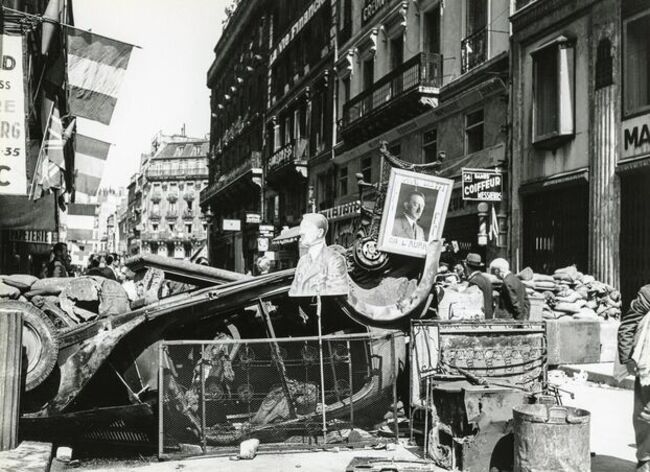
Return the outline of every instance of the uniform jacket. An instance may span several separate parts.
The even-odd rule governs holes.
[[[629,309],[622,318],[618,331],[618,342],[619,360],[623,363],[630,359],[632,356],[636,340],[639,323],[650,310],[650,285],[645,285],[639,291],[636,298],[632,302]]]
[[[499,305],[502,310],[506,312],[509,318],[513,318],[517,320],[529,320],[530,302],[524,286],[516,275],[509,273],[503,280],[503,284],[500,290],[500,296]]]
[[[403,214],[395,219],[392,232],[392,236],[422,241],[426,241],[423,228],[416,223],[415,224],[415,231],[404,214]]]
[[[300,296],[333,295],[343,295],[348,293],[349,289],[349,285],[347,277],[347,264],[344,256],[334,249],[324,245],[321,251],[315,258],[308,252],[301,257],[296,268],[293,282],[289,292],[289,296],[300,297]]]
[[[49,263],[47,273],[48,277],[68,277],[67,267],[62,260],[56,258]]]
[[[479,287],[483,294],[484,308],[485,318],[489,319],[493,318],[493,289],[491,281],[477,270],[469,276],[468,281],[469,284]]]

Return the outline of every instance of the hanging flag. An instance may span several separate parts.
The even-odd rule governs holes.
[[[96,196],[101,180],[105,164],[111,144],[100,140],[79,134],[77,134],[75,141],[75,191],[92,196]]]
[[[67,27],[68,58],[68,74],[70,109],[71,114],[97,121],[109,125],[117,100],[118,92],[124,77],[129,61],[133,46],[125,43],[84,31]]]
[[[65,168],[66,170],[65,147],[67,142],[73,136],[76,120],[73,119],[64,129],[59,112],[57,101],[54,101],[51,107],[44,136],[41,145],[30,190],[30,195],[32,199],[38,199],[46,192],[55,189],[65,191]]]
[[[95,220],[98,208],[98,204],[88,204],[70,203],[67,214],[65,218],[65,224],[67,231],[66,240],[75,241],[92,241],[94,237]]]

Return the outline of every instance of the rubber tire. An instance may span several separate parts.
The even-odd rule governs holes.
[[[15,300],[11,300],[0,303],[0,310],[20,311],[23,315],[23,344],[26,348],[28,359],[28,368],[25,383],[25,391],[31,391],[41,384],[50,374],[57,363],[59,351],[59,341],[57,329],[47,315],[41,310],[29,303]]]

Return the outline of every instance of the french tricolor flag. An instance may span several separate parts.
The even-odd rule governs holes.
[[[70,108],[70,114],[100,122],[107,125],[110,123],[117,100],[119,90],[128,66],[133,46],[125,43],[92,33],[74,28],[67,27],[68,68],[68,81]]]

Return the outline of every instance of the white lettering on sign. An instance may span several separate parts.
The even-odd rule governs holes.
[[[650,113],[623,121],[622,125],[623,143],[621,156],[623,159],[638,156],[645,154],[650,154]]]
[[[362,24],[366,24],[386,3],[386,0],[366,0],[364,6],[362,10]]]
[[[26,148],[23,64],[23,35],[2,35],[2,57],[0,61],[0,194],[26,195],[27,191],[26,170]]]
[[[278,56],[304,27],[326,1],[324,0],[315,0],[305,11],[302,16],[298,19],[280,40],[270,54],[269,65],[271,65],[276,61]]]
[[[462,200],[485,201],[501,201],[503,196],[503,178],[500,170],[474,169],[462,169]]]

